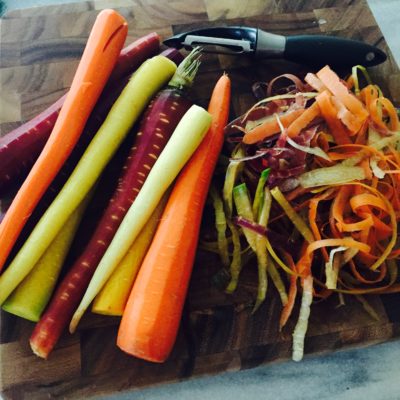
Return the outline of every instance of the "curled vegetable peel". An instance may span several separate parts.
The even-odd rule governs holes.
[[[395,260],[400,254],[398,243],[398,226],[400,219],[400,129],[398,110],[372,82],[365,68],[361,66],[354,67],[350,78],[346,81],[340,79],[327,65],[315,74],[307,74],[304,83],[296,77],[281,75],[294,83],[285,93],[275,94],[273,89],[274,79],[268,84],[257,84],[253,86],[259,101],[245,113],[226,127],[228,141],[240,142],[241,158],[233,157],[228,168],[229,173],[235,163],[241,162],[241,170],[235,173],[236,191],[247,184],[247,204],[254,196],[254,203],[259,204],[260,178],[264,169],[269,168],[269,178],[262,183],[269,190],[273,198],[269,219],[263,226],[257,220],[257,208],[243,210],[243,203],[225,205],[227,223],[233,221],[244,234],[241,238],[256,252],[259,265],[268,270],[267,258],[261,256],[260,241],[254,239],[264,234],[263,245],[268,257],[276,263],[278,273],[286,278],[288,293],[283,295],[284,303],[280,323],[281,330],[291,316],[297,294],[298,277],[303,288],[299,319],[293,334],[293,360],[299,360],[303,357],[304,341],[312,300],[315,296],[325,298],[336,293],[355,295],[371,316],[375,313],[361,295],[367,293],[400,293],[400,285]],[[266,289],[265,275],[259,275],[259,292]],[[272,232],[287,238],[287,242],[278,243]],[[361,71],[368,85],[362,88],[358,75]],[[282,286],[275,280],[277,292],[282,293]],[[225,182],[232,182],[232,174],[227,173]],[[263,88],[268,98],[259,99]]]

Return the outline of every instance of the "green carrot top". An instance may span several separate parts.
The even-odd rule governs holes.
[[[201,63],[200,64],[201,51],[199,47],[195,47],[183,61],[179,65],[175,73],[167,85],[178,89],[183,90],[191,87],[194,79]]]

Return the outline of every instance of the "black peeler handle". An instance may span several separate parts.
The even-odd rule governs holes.
[[[385,53],[376,47],[362,42],[348,39],[329,36],[313,35],[300,35],[296,36],[290,36],[286,37],[286,43],[283,58],[299,63],[320,67],[327,64],[333,67],[351,66],[360,64],[366,67],[375,66],[385,61],[386,57]]]
[[[238,26],[223,26],[198,29],[176,35],[164,41],[167,46],[191,48],[195,45],[201,45],[205,50],[208,44],[212,46],[218,47],[217,52],[233,54],[248,54],[260,59],[267,58],[284,58],[290,61],[318,68],[327,65],[334,67],[351,67],[355,65],[361,65],[368,67],[378,65],[386,60],[386,54],[376,47],[363,42],[339,37],[316,35],[305,35],[285,36],[272,33],[257,28]]]

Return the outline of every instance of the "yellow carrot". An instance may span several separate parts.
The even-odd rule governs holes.
[[[100,292],[96,297],[93,303],[92,312],[99,314],[118,316],[122,316],[123,312],[131,290],[132,285],[136,277],[143,259],[150,245],[160,219],[166,203],[168,195],[164,196],[147,223],[140,233],[123,259],[119,264]]]

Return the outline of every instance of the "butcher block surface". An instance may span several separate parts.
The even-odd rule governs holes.
[[[293,317],[282,332],[277,329],[281,307],[277,293],[271,288],[265,302],[255,314],[251,314],[256,291],[257,277],[255,264],[246,266],[236,294],[228,295],[215,285],[213,278],[221,267],[215,254],[198,251],[188,297],[176,345],[168,361],[162,364],[154,364],[130,357],[118,349],[115,344],[119,318],[86,314],[76,334],[64,335],[47,361],[33,355],[28,343],[34,324],[3,312],[0,316],[0,391],[6,399],[81,398],[187,379],[191,377],[253,367],[261,364],[291,358],[291,335],[298,310],[298,303]],[[388,54],[388,60],[380,66],[371,68],[371,74],[387,96],[400,103],[400,72],[366,3],[361,0],[314,0],[304,1],[276,0],[233,0],[178,0],[174,1],[144,0],[96,0],[78,3],[13,11],[5,15],[1,22],[0,67],[0,131],[2,135],[40,112],[67,91],[96,16],[102,8],[113,8],[125,16],[129,24],[128,42],[154,30],[164,38],[193,28],[221,25],[246,25],[259,27],[271,32],[285,35],[306,34],[326,34],[362,40],[379,47]],[[400,295],[369,296],[368,300],[379,316],[379,320],[372,318],[357,299],[345,296],[345,305],[339,307],[337,296],[313,304],[305,346],[306,355],[386,341],[400,336]],[[194,97],[199,104],[206,106],[213,86],[222,72],[226,71],[233,81],[231,117],[239,115],[255,102],[250,88],[255,81],[267,81],[279,74],[289,72],[303,76],[310,68],[280,60],[253,61],[248,58],[206,54],[194,86]]]

